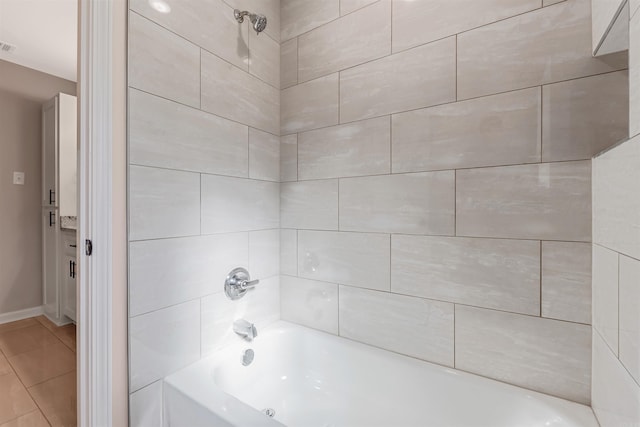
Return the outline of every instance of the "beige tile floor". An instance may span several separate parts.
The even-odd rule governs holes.
[[[76,346],[75,325],[56,326],[43,316],[0,325],[0,427],[76,427]]]

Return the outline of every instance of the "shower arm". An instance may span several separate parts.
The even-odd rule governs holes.
[[[244,22],[244,18],[245,16],[249,16],[251,20],[251,18],[252,14],[255,18],[255,14],[253,14],[247,11],[241,11],[237,9],[235,9],[234,12],[234,16],[238,23],[242,23]]]

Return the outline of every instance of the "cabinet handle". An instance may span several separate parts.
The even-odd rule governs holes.
[[[69,263],[69,277],[73,278],[73,261],[70,260]]]
[[[52,227],[55,225],[55,212],[51,211],[49,213],[49,226]]]
[[[49,204],[52,205],[55,203],[55,191],[54,191],[50,189],[49,194]]]
[[[71,246],[69,247],[75,248],[78,246],[76,244],[72,244],[68,246]]]
[[[76,277],[76,273],[75,269],[76,263],[73,261],[71,261],[72,265],[72,276],[70,277],[74,278]]]

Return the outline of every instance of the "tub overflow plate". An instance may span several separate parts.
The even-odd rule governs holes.
[[[275,410],[271,408],[267,408],[262,410],[262,412],[266,415],[272,418],[275,416]]]

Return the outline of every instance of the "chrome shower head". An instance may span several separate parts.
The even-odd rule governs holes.
[[[234,9],[234,16],[238,23],[244,23],[244,17],[248,15],[253,27],[257,34],[258,34],[266,28],[267,24],[267,19],[264,15],[251,13],[247,11],[241,11],[238,9]]]

